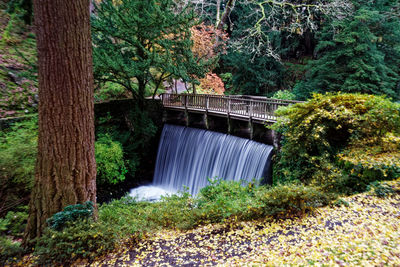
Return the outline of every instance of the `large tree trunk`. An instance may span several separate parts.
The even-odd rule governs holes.
[[[39,71],[39,128],[38,153],[36,167],[35,184],[31,197],[28,223],[25,234],[24,243],[41,235],[47,219],[55,213],[61,211],[65,206],[88,201],[96,202],[96,166],[94,152],[94,113],[93,90],[92,55],[89,8],[89,0],[75,0],[71,1],[57,0],[34,0],[34,9],[37,40]]]

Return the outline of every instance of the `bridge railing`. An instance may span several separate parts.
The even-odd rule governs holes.
[[[163,106],[168,107],[219,113],[228,115],[233,115],[264,120],[275,120],[274,112],[281,106],[287,106],[291,104],[299,103],[300,101],[285,100],[248,96],[227,96],[213,95],[191,94],[172,94],[164,93],[162,96],[162,100]]]

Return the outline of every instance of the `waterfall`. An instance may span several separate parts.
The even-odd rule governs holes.
[[[152,186],[148,188],[161,188],[169,192],[176,192],[188,186],[190,194],[194,195],[198,193],[200,189],[208,184],[208,178],[218,178],[226,180],[233,180],[237,181],[241,180],[250,181],[253,179],[270,179],[268,170],[273,147],[247,139],[211,131],[186,127],[171,125],[166,124],[163,129],[157,154],[156,165]],[[138,190],[142,192],[143,188]]]

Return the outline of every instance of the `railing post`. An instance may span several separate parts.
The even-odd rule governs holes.
[[[207,95],[206,98],[206,112],[208,112],[209,106],[209,95]]]
[[[228,116],[231,112],[231,99],[229,96],[228,101]]]
[[[253,116],[253,107],[252,103],[253,105],[253,100],[250,100],[249,103],[249,118],[252,118]]]
[[[188,95],[184,95],[184,105],[185,109],[187,109]]]

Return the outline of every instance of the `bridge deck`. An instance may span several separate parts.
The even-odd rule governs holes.
[[[299,103],[299,101],[284,100],[278,99],[272,99],[263,97],[241,96],[229,96],[189,94],[166,94],[162,94],[162,101],[164,108],[178,110],[186,110],[191,112],[206,113],[224,117],[230,117],[241,120],[249,120],[260,123],[269,122],[275,122],[276,120],[274,113],[280,106],[287,106],[291,104]]]

